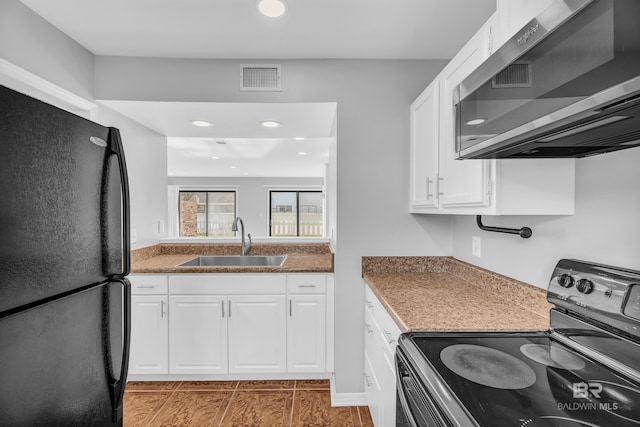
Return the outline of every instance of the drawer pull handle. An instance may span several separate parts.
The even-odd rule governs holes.
[[[135,288],[138,289],[151,289],[155,288],[155,285],[136,285]]]
[[[365,323],[365,328],[366,326],[367,331],[369,334],[373,332],[373,331],[372,327],[369,324]]]
[[[164,318],[166,313],[165,310],[165,304],[164,300],[161,300],[161,318]]]
[[[374,305],[371,301],[367,300],[366,299],[366,304],[368,308],[374,308]]]
[[[392,334],[383,329],[382,330],[382,331],[389,344],[396,341],[396,340],[392,338]]]
[[[225,304],[223,300],[221,304],[222,317],[224,318],[225,316]]]
[[[301,284],[297,286],[300,288],[312,288],[316,287],[316,285],[310,284]]]

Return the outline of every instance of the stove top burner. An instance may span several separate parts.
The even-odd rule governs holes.
[[[526,363],[504,352],[483,346],[466,344],[449,345],[441,351],[440,357],[445,366],[458,375],[466,379],[485,386],[500,389],[521,389],[529,387],[536,382],[536,374]]]
[[[552,343],[550,345],[534,344],[525,344],[520,347],[520,352],[532,360],[547,366],[552,367],[571,370],[579,370],[585,367],[584,361],[576,355]]]

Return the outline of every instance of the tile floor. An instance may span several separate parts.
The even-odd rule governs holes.
[[[373,427],[368,407],[331,407],[329,384],[329,380],[284,380],[280,381],[202,381],[162,382],[128,382],[124,400],[124,427],[169,426],[191,426],[204,427],[208,426],[279,427],[335,426],[340,427]]]

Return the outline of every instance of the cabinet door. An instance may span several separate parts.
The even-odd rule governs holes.
[[[294,295],[289,297],[289,314],[287,326],[287,372],[325,372],[326,355],[326,307],[324,295]]]
[[[227,372],[227,320],[225,310],[226,297],[200,295],[178,296],[171,295],[169,299],[170,307],[170,343],[169,348],[170,374],[223,374]]]
[[[131,320],[131,348],[129,370],[129,374],[168,374],[168,329],[167,296],[147,295],[142,296],[134,295],[132,299]]]
[[[489,181],[490,165],[489,160],[455,160],[455,115],[452,92],[455,87],[486,59],[488,52],[488,47],[484,33],[480,31],[458,54],[445,69],[445,73],[441,76],[440,117],[440,181],[438,187],[443,194],[440,197],[440,203],[442,207],[486,206],[490,203],[489,190]]]
[[[410,204],[410,212],[425,208],[438,207],[438,197],[436,188],[438,175],[439,117],[439,80],[435,80],[411,105],[410,126]]]
[[[366,400],[372,419],[373,425],[376,427],[386,427],[383,423],[383,410],[381,389],[369,356],[367,352],[365,352],[364,369],[364,392]]]
[[[286,318],[285,295],[244,296],[229,296],[228,325],[229,365],[229,373],[281,373],[286,372]]]

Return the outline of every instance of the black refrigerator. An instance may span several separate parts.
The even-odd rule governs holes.
[[[126,278],[130,265],[128,183],[122,144],[118,129],[105,127],[0,85],[0,426],[122,426],[122,404],[127,371],[130,328],[130,285]]]

